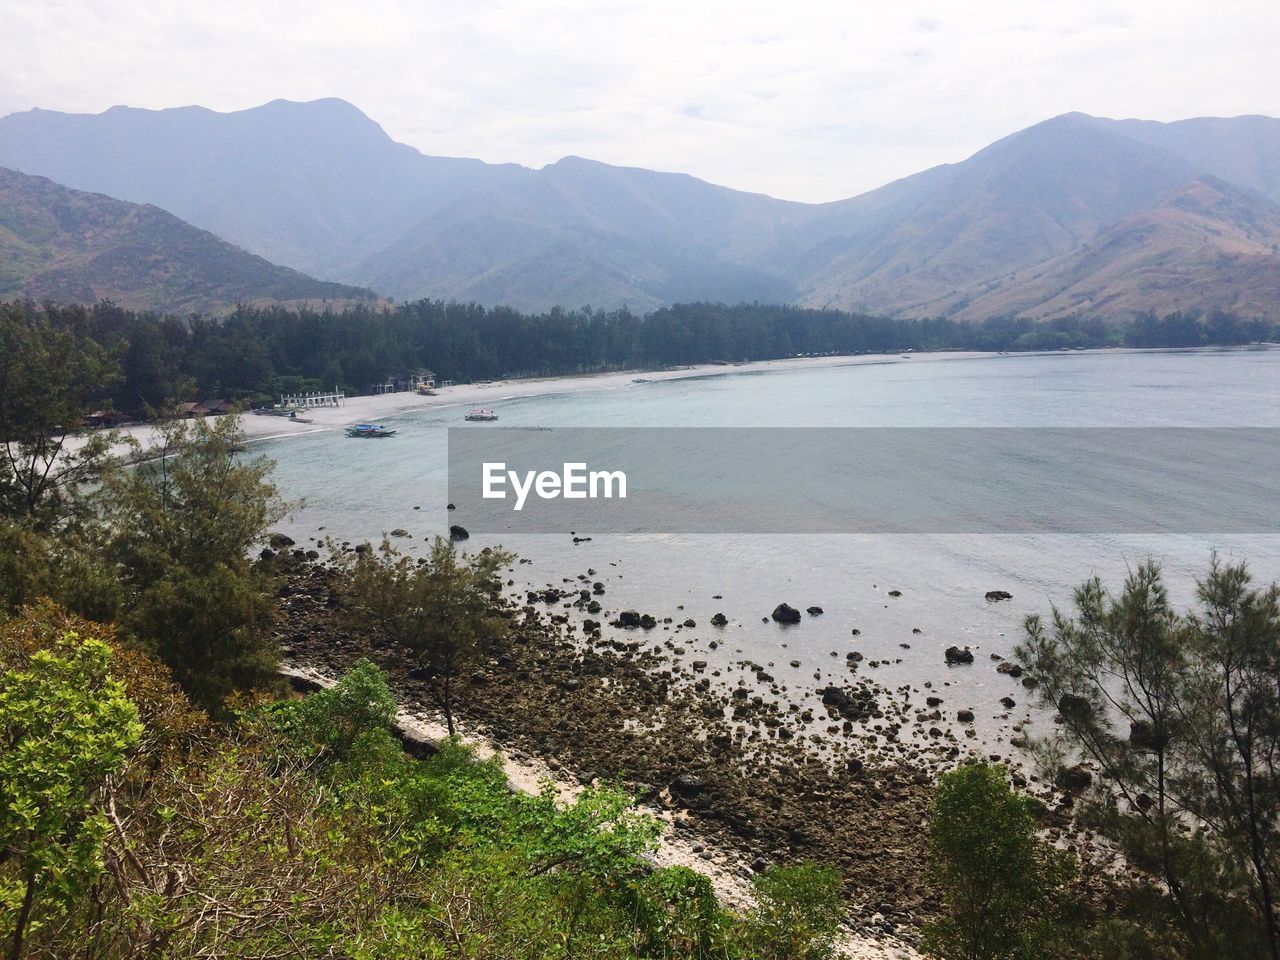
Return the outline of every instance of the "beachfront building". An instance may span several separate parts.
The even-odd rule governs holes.
[[[118,427],[130,422],[133,418],[121,413],[111,410],[98,410],[87,415],[85,422],[88,427],[96,429],[108,429]]]
[[[236,406],[226,399],[211,399],[199,402],[189,402],[178,405],[176,409],[177,416],[184,419],[192,419],[196,417],[219,416],[236,412]]]
[[[435,387],[435,375],[433,371],[425,370],[412,370],[398,374],[394,379],[397,393],[407,392],[411,393],[421,389],[430,389]]]
[[[415,392],[421,389],[430,389],[435,387],[435,377],[434,372],[426,369],[420,369],[400,373],[389,376],[382,382],[371,385],[369,392],[376,395],[401,392]]]

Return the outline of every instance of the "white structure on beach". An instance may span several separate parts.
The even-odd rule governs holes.
[[[306,409],[324,407],[339,407],[345,404],[345,394],[338,391],[336,387],[333,393],[308,393],[282,396],[280,407],[288,408],[293,407]]]

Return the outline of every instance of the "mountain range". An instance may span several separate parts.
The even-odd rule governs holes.
[[[1147,310],[1222,308],[1248,315],[1280,313],[1280,120],[1265,117],[1205,118],[1169,123],[1062,115],[1001,139],[962,162],[938,166],[851,199],[822,204],[795,203],[718,186],[688,176],[619,167],[570,156],[540,169],[426,155],[396,142],[352,104],[330,99],[304,103],[281,101],[229,114],[192,106],[156,111],[117,107],[93,116],[33,110],[0,118],[0,164],[80,190],[158,207],[255,255],[301,272],[399,299],[440,297],[535,310],[587,304],[645,311],[670,302],[700,300],[789,302],[899,316],[1124,316]]]

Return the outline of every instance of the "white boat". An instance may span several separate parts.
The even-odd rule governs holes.
[[[484,408],[471,409],[463,418],[468,421],[494,421],[498,420],[498,416],[492,409]]]

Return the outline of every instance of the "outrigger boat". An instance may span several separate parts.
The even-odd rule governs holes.
[[[396,430],[387,428],[374,424],[357,424],[346,428],[346,435],[350,437],[368,438],[377,437],[387,437],[395,435]]]
[[[464,419],[468,421],[494,421],[498,420],[498,416],[492,409],[482,408],[475,408],[465,415]]]

